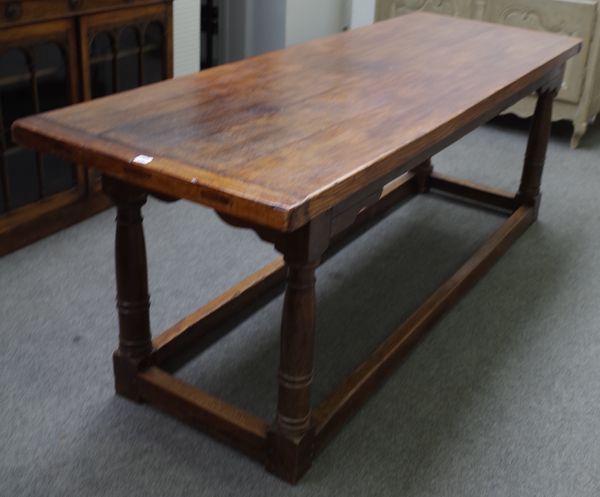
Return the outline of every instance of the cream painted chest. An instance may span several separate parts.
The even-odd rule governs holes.
[[[376,9],[376,20],[381,20],[417,10],[425,10],[437,13],[481,20],[496,23],[575,36],[583,38],[583,48],[580,54],[568,62],[562,88],[554,104],[553,111],[553,120],[566,119],[572,121],[574,129],[571,144],[573,148],[577,147],[589,124],[600,111],[600,7],[597,0],[377,0]],[[505,111],[525,118],[534,112],[535,98],[528,97]]]

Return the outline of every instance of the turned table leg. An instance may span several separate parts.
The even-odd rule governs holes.
[[[313,362],[316,307],[315,284],[315,273],[319,260],[329,241],[328,220],[314,222],[286,238],[278,248],[283,252],[287,268],[287,283],[283,308],[280,345],[280,361],[278,373],[278,402],[275,420],[268,430],[266,466],[268,470],[288,481],[294,483],[307,471],[311,464],[314,450],[314,427],[311,416],[311,386],[313,375]]]
[[[534,115],[532,121],[528,141],[523,170],[519,190],[517,195],[517,199],[520,203],[534,206],[537,215],[541,198],[540,187],[550,133],[551,127],[552,108],[553,100],[557,93],[557,89],[553,88],[545,89],[538,90],[538,98]]]
[[[293,435],[300,435],[310,428],[310,386],[312,381],[315,320],[315,270],[318,264],[316,261],[301,263],[289,261],[288,268],[287,287],[284,300],[280,349],[280,364],[278,374],[279,391],[276,424],[284,432]]]
[[[142,222],[141,208],[146,201],[147,194],[141,190],[109,177],[103,176],[103,188],[117,206],[115,249],[117,295],[117,304],[119,323],[119,345],[113,357],[116,390],[118,394],[137,401],[141,401],[135,382],[136,373],[148,357],[152,349],[149,313],[149,300],[145,243]]]
[[[430,158],[416,167],[412,170],[415,174],[416,186],[417,193],[427,193],[430,189],[430,178],[433,171],[433,166]]]

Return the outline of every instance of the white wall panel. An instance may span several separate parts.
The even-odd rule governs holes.
[[[347,25],[347,0],[288,0],[287,3],[285,40],[286,46],[295,44],[339,32]]]
[[[353,28],[366,25],[373,23],[374,19],[375,9],[375,0],[351,0],[352,4],[352,9],[350,26]]]
[[[175,0],[173,5],[174,43],[174,75],[179,76],[196,72],[199,70],[200,56],[200,0]]]

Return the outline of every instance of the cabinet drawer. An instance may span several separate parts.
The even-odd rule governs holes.
[[[581,53],[567,62],[565,76],[558,99],[574,103],[579,102],[585,77],[586,63],[596,18],[597,5],[595,1],[587,0],[494,0],[486,3],[485,20],[517,27],[544,31],[582,38],[583,44]]]
[[[90,13],[102,10],[139,5],[158,3],[165,3],[167,0],[0,0],[0,28],[8,26],[53,19],[63,17],[85,13]]]
[[[382,20],[391,18],[408,13],[421,10],[440,14],[463,17],[471,17],[471,10],[472,0],[378,0],[376,7],[376,20]]]

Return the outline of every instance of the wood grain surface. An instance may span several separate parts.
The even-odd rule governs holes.
[[[283,231],[293,231],[376,180],[414,160],[431,155],[540,86],[553,70],[560,70],[566,60],[580,50],[579,39],[424,13],[416,13],[158,84],[18,121],[12,128],[17,141],[92,166],[128,182],[178,198],[186,198],[246,221]],[[133,162],[139,154],[154,158],[146,165]]]

